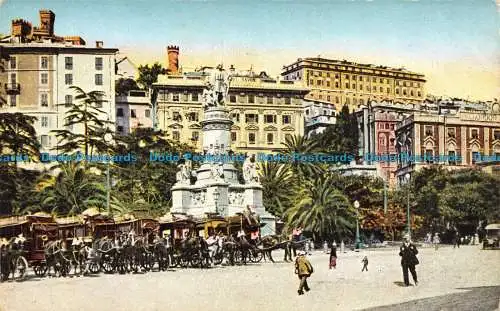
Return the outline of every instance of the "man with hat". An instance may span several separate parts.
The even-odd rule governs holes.
[[[301,251],[298,252],[298,257],[296,258],[295,265],[295,274],[297,274],[300,280],[300,283],[298,291],[299,296],[304,294],[303,290],[304,288],[306,292],[310,290],[310,289],[307,283],[307,278],[313,273],[313,269],[311,264],[307,259],[305,255],[305,252],[301,250]]]
[[[416,285],[418,285],[417,276],[416,269],[415,271],[415,266],[419,264],[419,262],[416,256],[419,253],[414,244],[411,244],[410,237],[407,233],[403,238],[403,244],[400,248],[399,254],[401,257],[401,266],[402,264],[404,282],[405,286],[410,286],[409,281],[408,270],[410,270],[413,279]]]

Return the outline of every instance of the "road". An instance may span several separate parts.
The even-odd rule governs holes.
[[[402,287],[402,275],[397,249],[368,250],[339,254],[337,270],[328,270],[328,255],[318,251],[309,257],[316,270],[308,282],[312,290],[301,297],[297,295],[298,278],[294,274],[293,264],[281,262],[273,264],[268,262],[243,266],[219,267],[206,270],[188,269],[143,274],[111,275],[102,274],[91,277],[53,278],[31,278],[23,282],[8,282],[0,284],[0,311],[105,310],[139,311],[170,310],[188,311],[193,310],[240,310],[244,311],[267,310],[279,311],[302,310],[408,310],[445,311],[449,310],[468,311],[487,311],[498,310],[500,298],[500,251],[484,251],[474,246],[464,246],[459,249],[444,247],[437,250],[425,248],[420,249],[418,266],[419,286]],[[361,259],[366,255],[369,259],[369,272],[361,272]],[[283,258],[277,252],[275,258]]]

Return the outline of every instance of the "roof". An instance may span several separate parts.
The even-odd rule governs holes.
[[[5,43],[1,42],[0,45],[8,51],[6,52],[15,53],[35,54],[40,53],[61,53],[84,54],[114,54],[118,52],[118,48],[99,48],[83,46],[71,45],[48,43]]]
[[[500,230],[500,224],[490,224],[486,226],[485,229],[486,230]]]

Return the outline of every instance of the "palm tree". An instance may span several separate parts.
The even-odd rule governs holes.
[[[318,151],[317,147],[318,143],[303,136],[299,135],[294,135],[286,138],[283,144],[286,148],[286,154],[290,157],[290,161],[287,162],[287,164],[296,177],[296,178],[301,179],[320,173],[321,169],[319,163],[314,161],[309,161],[303,157],[309,155],[314,155]]]
[[[287,165],[282,164],[275,162],[264,162],[260,163],[261,169],[259,172],[260,176],[260,180],[263,187],[263,197],[264,205],[268,211],[278,217],[282,217],[285,211],[292,206],[292,198],[297,189],[297,184],[293,174]]]
[[[55,177],[49,175],[42,179],[38,184],[38,190],[41,191],[41,198],[40,205],[43,210],[63,214],[73,215],[78,214],[91,207],[104,207],[106,199],[106,191],[102,183],[97,176],[89,172],[83,162],[71,162],[67,163],[62,163],[52,168],[59,171]]]
[[[301,226],[306,230],[312,232],[318,238],[325,239],[348,232],[353,226],[355,212],[352,207],[347,197],[339,190],[331,186],[330,178],[322,175],[315,179],[305,182],[295,197],[295,205],[285,213],[287,227],[296,227]]]

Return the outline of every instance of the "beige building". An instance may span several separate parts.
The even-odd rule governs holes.
[[[140,127],[152,128],[150,97],[146,91],[138,90],[132,90],[125,96],[120,95],[115,97],[116,105],[116,133],[122,135],[126,135],[132,132],[136,129]]]
[[[18,112],[37,117],[35,128],[41,144],[41,152],[52,152],[57,146],[57,139],[51,131],[64,128],[65,114],[74,100],[75,94],[70,86],[79,86],[85,91],[102,91],[104,102],[100,108],[103,112],[102,119],[114,122],[115,103],[114,99],[115,87],[115,56],[118,50],[111,48],[103,48],[102,42],[96,42],[96,47],[87,47],[81,37],[59,37],[53,34],[55,16],[54,12],[42,10],[40,13],[41,27],[32,27],[30,22],[22,20],[12,20],[12,34],[0,41],[0,66],[4,69],[0,73],[0,112]],[[83,126],[75,125],[67,129],[76,133],[83,132]]]
[[[360,105],[366,104],[370,100],[392,100],[409,103],[415,103],[422,102],[425,98],[425,78],[423,74],[415,73],[402,68],[397,69],[384,66],[378,66],[370,64],[364,64],[320,58],[300,58],[295,62],[289,65],[284,66],[281,75],[288,81],[303,81],[311,90],[306,99],[325,101],[334,104],[338,111],[347,103],[352,112]]]
[[[231,82],[227,103],[234,123],[231,129],[232,151],[239,153],[245,153],[270,152],[284,149],[282,144],[288,135],[304,135],[304,118],[303,97],[310,91],[301,84],[291,81],[281,81],[270,78],[263,72],[259,75],[252,72],[238,72],[232,68],[233,78]],[[157,103],[158,107],[157,118],[159,127],[167,132],[171,138],[191,145],[201,152],[201,137],[202,133],[200,122],[203,118],[202,97],[202,92],[211,68],[203,68],[195,72],[172,75],[162,75],[154,85],[154,89],[157,94]]]

